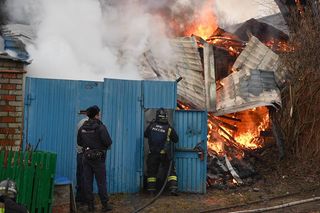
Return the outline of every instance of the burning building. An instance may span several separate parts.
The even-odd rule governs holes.
[[[26,101],[26,141],[36,141],[42,137],[49,142],[39,147],[50,150],[57,150],[61,153],[60,145],[66,148],[67,142],[59,144],[51,141],[51,137],[47,137],[47,129],[51,130],[50,134],[56,134],[53,138],[61,133],[56,129],[46,128],[48,118],[60,124],[64,117],[65,113],[61,114],[61,120],[57,119],[58,112],[50,106],[58,106],[63,109],[69,109],[72,115],[65,129],[71,129],[77,119],[76,112],[84,107],[84,101],[104,105],[105,111],[108,117],[105,122],[115,122],[110,124],[113,129],[112,135],[120,142],[112,151],[110,159],[115,159],[128,151],[132,162],[138,161],[139,165],[130,165],[121,161],[110,163],[111,176],[122,177],[110,182],[115,185],[110,186],[113,192],[135,192],[140,188],[141,177],[137,177],[136,170],[141,175],[143,170],[141,153],[141,129],[145,110],[161,107],[174,110],[176,105],[175,88],[174,82],[179,80],[177,87],[178,105],[180,109],[190,109],[190,115],[183,112],[176,112],[178,123],[181,127],[181,135],[187,139],[192,136],[195,140],[190,143],[186,140],[177,147],[178,171],[181,181],[180,189],[195,192],[204,192],[202,181],[198,186],[182,185],[189,182],[190,176],[184,174],[199,169],[198,162],[193,168],[183,161],[187,158],[182,153],[188,151],[192,159],[195,155],[204,156],[209,155],[207,163],[209,178],[215,181],[223,174],[230,173],[236,183],[242,183],[243,176],[235,168],[246,167],[246,171],[254,173],[253,168],[238,159],[243,159],[247,154],[264,146],[264,141],[261,135],[272,128],[270,113],[271,109],[278,109],[281,105],[280,88],[285,79],[285,75],[277,69],[280,63],[277,52],[282,51],[284,36],[273,38],[267,37],[263,39],[264,29],[276,29],[264,27],[267,25],[251,21],[241,26],[234,33],[230,33],[218,27],[215,17],[210,11],[201,12],[200,20],[206,23],[189,22],[186,28],[178,28],[179,36],[170,40],[170,45],[173,51],[172,56],[174,63],[161,60],[155,56],[153,50],[145,51],[141,58],[139,66],[143,79],[162,80],[168,80],[172,83],[153,81],[131,82],[105,79],[105,82],[81,82],[27,78]],[[59,162],[73,162],[74,158],[66,160],[70,156],[61,154],[63,160],[58,161],[58,169],[61,174],[73,178],[72,170],[66,169],[64,164]],[[128,110],[128,115],[135,115],[130,120],[135,122],[127,124],[125,119],[120,121],[116,115],[122,113],[118,106]],[[207,111],[207,119],[201,114],[201,122],[196,126],[192,109]],[[34,123],[40,118],[44,118],[41,131],[34,129]],[[164,105],[164,101],[154,100],[155,94],[170,100],[170,104]],[[137,131],[122,133],[118,133],[119,121],[124,129],[133,129]],[[123,183],[131,182],[127,179],[135,180],[130,189]],[[133,178],[127,178],[128,168],[133,168],[131,172]],[[207,144],[200,149],[196,144],[200,141]],[[261,24],[262,31],[251,31]],[[175,29],[178,23],[170,22],[171,27]],[[38,109],[47,108],[49,110],[35,113]],[[201,171],[205,171],[205,167],[201,161]],[[73,150],[73,145],[69,143],[68,150]],[[122,94],[131,94],[132,100]],[[56,97],[55,101],[51,102],[50,96]],[[117,107],[105,104],[116,103]],[[131,154],[136,148],[138,154]],[[132,138],[136,138],[136,144],[132,142]],[[72,108],[69,102],[76,103]],[[74,136],[69,134],[70,142]],[[246,38],[249,29],[251,35]],[[50,90],[49,95],[43,93]],[[195,179],[202,179],[198,177],[191,177]],[[61,88],[57,92],[55,88]],[[131,107],[136,106],[137,110]],[[175,94],[165,94],[166,92]],[[119,103],[114,101],[119,99]],[[136,94],[132,95],[133,90]]]
[[[282,141],[277,130],[272,123],[272,112],[278,110],[281,106],[281,98],[280,89],[287,77],[284,72],[278,69],[280,63],[278,53],[292,50],[285,44],[289,36],[268,24],[252,19],[241,25],[235,33],[230,33],[218,27],[209,36],[202,26],[197,29],[192,25],[194,35],[172,39],[171,44],[176,60],[175,64],[167,64],[153,56],[152,51],[146,52],[142,59],[142,75],[146,78],[156,79],[175,80],[179,81],[178,86],[178,106],[182,109],[189,109],[204,110],[208,112],[208,174],[210,178],[210,164],[214,164],[220,168],[222,173],[228,171],[232,174],[234,181],[240,184],[243,182],[228,160],[232,160],[236,164],[235,159],[243,159],[246,153],[257,150],[265,145],[262,135],[272,130],[280,149]],[[246,164],[246,170],[253,174],[254,170]],[[217,178],[213,173],[218,173],[214,171],[211,175],[213,179]],[[216,161],[223,161],[225,166]]]

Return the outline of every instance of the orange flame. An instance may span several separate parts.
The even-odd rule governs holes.
[[[256,149],[261,147],[263,142],[261,137],[260,136],[260,132],[265,130],[270,126],[270,122],[269,113],[267,107],[258,107],[250,110],[247,110],[241,113],[240,117],[241,121],[242,119],[243,125],[238,125],[238,133],[236,133],[234,137],[237,142],[243,146],[249,149]]]
[[[212,114],[209,114],[208,125],[207,143],[209,151],[211,150],[217,154],[223,156],[226,152],[226,141],[232,141],[232,143],[236,143],[235,146],[241,149],[250,149],[254,150],[263,147],[263,139],[260,135],[260,132],[265,130],[270,127],[270,123],[269,112],[267,107],[258,107],[252,109],[236,113],[236,117],[233,117],[234,121],[228,119],[224,120],[222,118],[213,116]],[[238,150],[238,153],[233,153],[234,157],[241,158],[244,156],[243,150]],[[179,101],[179,106],[183,109],[188,110],[191,108],[187,105],[180,102]],[[226,125],[230,125],[228,128],[222,125],[218,125],[218,121],[222,122]],[[233,126],[233,130],[229,129],[231,125],[232,128]]]
[[[294,47],[289,45],[286,41],[282,41],[275,39],[271,39],[264,44],[269,47],[271,49],[277,52],[292,52],[296,49]]]
[[[195,35],[199,36],[204,39],[206,39],[216,30],[218,26],[217,19],[214,13],[213,8],[214,4],[213,6],[214,1],[210,0],[204,4],[202,8],[198,11],[194,20],[190,25],[185,32],[185,36]]]
[[[259,107],[237,113],[237,119],[240,121],[232,121],[224,120],[224,122],[232,126],[237,130],[232,130],[227,128],[222,125],[219,127],[217,127],[212,119],[219,119],[216,117],[209,117],[208,122],[208,149],[213,151],[220,155],[225,154],[225,146],[224,142],[227,140],[234,142],[236,146],[245,149],[249,149],[254,150],[263,147],[263,139],[260,135],[260,132],[265,130],[270,127],[270,123],[269,113],[267,107]],[[243,152],[237,152],[239,153],[234,153],[238,159],[243,157]]]

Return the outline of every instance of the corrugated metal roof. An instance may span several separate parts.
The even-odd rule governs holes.
[[[280,91],[278,88],[274,79],[274,73],[269,71],[259,70],[240,70],[239,72],[233,73],[226,78],[221,81],[221,87],[217,91],[217,111],[214,115],[222,115],[245,110],[260,106],[272,106],[277,107],[281,105],[281,98]]]
[[[171,40],[171,44],[174,53],[173,57],[176,59],[176,63],[174,65],[170,65],[153,57],[151,52],[145,52],[145,63],[149,63],[149,71],[144,70],[143,73],[154,73],[158,79],[171,80],[175,80],[182,76],[182,80],[178,83],[177,88],[178,92],[178,99],[188,103],[200,109],[204,109],[206,105],[206,91],[203,85],[205,84],[204,78],[203,67],[200,55],[196,41],[194,37],[182,37]],[[142,76],[146,78],[151,76],[142,73]],[[143,65],[144,68],[148,67],[147,65]]]
[[[216,115],[226,114],[260,106],[281,106],[281,95],[276,83],[275,72],[277,70],[279,63],[279,56],[273,52],[256,38],[253,35],[246,47],[238,57],[232,69],[236,71],[220,81],[221,86],[217,90],[217,110]]]
[[[280,30],[288,35],[289,35],[289,29],[286,22],[281,13],[277,13],[269,16],[262,17],[258,19],[257,20],[264,23],[268,24]]]
[[[280,94],[277,84],[282,84],[286,76],[277,70],[279,63],[279,56],[253,36],[252,36],[246,47],[237,58],[232,68],[235,72],[219,82],[224,86],[216,86],[214,52],[211,44],[204,43],[203,52],[203,66],[195,39],[196,38],[190,37],[179,38],[172,41],[172,45],[176,54],[177,62],[176,67],[170,67],[147,54],[149,63],[152,68],[151,72],[156,73],[158,77],[174,80],[180,77],[184,78],[178,84],[177,88],[178,92],[178,99],[193,106],[198,109],[214,112],[218,115],[229,113],[259,106],[272,106],[281,105]]]
[[[246,47],[241,53],[238,57],[233,66],[232,69],[236,71],[241,70],[254,70],[252,69],[268,70],[274,72],[277,68],[279,64],[279,56],[276,54],[269,48],[259,41],[256,37],[252,36]]]
[[[262,22],[268,24],[285,33],[288,35],[289,35],[289,30],[286,22],[281,13],[277,13],[272,15],[263,17],[256,19],[257,21]],[[233,33],[245,23],[244,21],[243,23],[236,24],[234,25],[228,26],[224,29],[226,30],[232,33]]]

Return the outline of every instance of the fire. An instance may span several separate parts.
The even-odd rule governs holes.
[[[191,108],[191,107],[185,104],[180,101],[178,101],[178,105],[180,109],[181,108],[185,110],[190,110]]]
[[[216,30],[218,26],[217,19],[214,13],[213,8],[213,4],[214,2],[212,0],[208,0],[197,13],[195,16],[194,21],[188,26],[186,32],[185,30],[185,35],[188,36],[192,35],[196,35],[204,39],[207,39]]]
[[[263,142],[261,137],[260,136],[260,132],[266,130],[269,126],[269,122],[270,120],[268,110],[266,107],[260,107],[258,108],[253,108],[253,109],[242,112],[240,116],[243,121],[247,123],[243,126],[238,126],[239,133],[236,133],[234,136],[235,139],[240,145],[249,149],[256,149],[261,147]]]
[[[255,149],[258,148],[258,145],[253,142],[255,141],[253,141],[255,137],[254,133],[248,131],[248,132],[243,133],[240,135],[236,137],[235,138],[236,141],[243,146],[251,149]]]
[[[293,46],[287,45],[289,44],[285,41],[281,41],[276,39],[272,39],[268,41],[264,44],[267,46],[271,49],[277,52],[293,52],[295,48]]]
[[[216,117],[212,113],[208,113],[208,132],[207,137],[208,141],[207,143],[209,152],[212,151],[221,156],[222,156],[226,153],[228,148],[232,147],[237,150],[233,153],[234,157],[241,158],[244,156],[243,150],[254,150],[262,147],[264,142],[262,137],[260,135],[261,131],[264,131],[270,127],[270,123],[269,112],[267,107],[258,107],[237,113],[232,116]],[[189,110],[191,108],[185,104],[179,102],[178,105],[183,109]]]

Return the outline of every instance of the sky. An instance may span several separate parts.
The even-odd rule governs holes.
[[[186,26],[199,16],[200,8],[212,6],[209,10],[216,14],[219,23],[222,27],[228,25],[244,21],[253,17],[268,15],[273,12],[273,0],[161,0],[7,0],[6,7],[12,23],[21,23],[30,25],[35,33],[34,42],[26,47],[33,61],[27,68],[27,75],[35,77],[66,79],[91,80],[103,80],[103,78],[140,79],[139,70],[141,55],[146,51],[151,50],[155,56],[169,63],[174,63],[174,58],[169,43],[169,37],[175,36],[176,31],[172,30],[168,25],[179,26],[179,31],[184,30]],[[204,4],[208,1],[212,4]]]
[[[274,0],[216,0],[217,9],[217,13],[220,15],[220,19],[223,24],[227,23],[228,24],[236,23],[240,23],[245,21],[251,18],[258,18],[269,15],[270,15],[280,11],[279,10]]]

